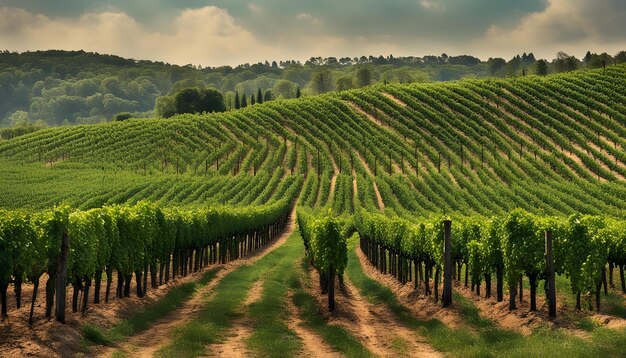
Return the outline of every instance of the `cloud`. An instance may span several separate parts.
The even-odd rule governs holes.
[[[440,0],[419,0],[419,5],[425,9],[432,11],[436,11],[440,12],[446,10],[446,8],[444,4],[442,4]]]
[[[173,20],[173,30],[166,32],[152,31],[123,12],[87,13],[76,19],[52,18],[44,15],[31,13],[21,9],[11,8],[0,8],[0,48],[20,51],[44,49],[81,49],[106,53],[112,53],[135,58],[148,58],[181,64],[193,63],[207,65],[234,64],[249,61],[256,61],[277,51],[270,46],[259,44],[251,32],[236,23],[235,19],[225,10],[211,6],[197,9],[187,9],[180,12]]]
[[[259,14],[263,12],[263,7],[257,4],[251,3],[250,2],[247,6],[248,10],[253,13],[255,14]]]
[[[58,0],[53,3],[36,0],[0,0],[0,4],[12,4],[0,6],[0,48],[17,51],[51,49],[84,50],[115,54],[126,57],[164,61],[177,64],[232,65],[270,60],[292,59],[305,60],[313,56],[412,55],[441,54],[468,54],[482,57],[509,57],[524,52],[532,52],[541,57],[552,58],[557,51],[562,50],[580,57],[587,51],[613,53],[626,48],[626,7],[621,0],[529,0],[522,1],[462,0],[402,0],[383,2],[379,0],[346,1],[322,0],[315,1],[297,0],[286,2],[279,0],[211,0],[217,6],[202,6],[207,0],[138,0],[133,2],[118,0]]]
[[[322,21],[309,13],[303,12],[299,12],[301,13],[296,14],[296,18],[299,20],[305,21],[317,26],[322,24]]]
[[[557,51],[562,50],[581,57],[587,50],[596,51],[616,51],[626,48],[626,10],[619,0],[595,0],[591,2],[583,0],[549,0],[548,5],[544,11],[531,13],[520,20],[517,25],[509,29],[494,25],[489,26],[483,38],[475,44],[485,50],[492,48],[491,53],[506,52],[534,51],[544,57],[552,57]]]
[[[131,58],[156,60],[179,64],[200,64],[204,66],[235,65],[247,62],[254,63],[267,59],[296,59],[305,60],[314,56],[353,56],[372,53],[388,53],[394,37],[388,36],[377,38],[365,37],[356,39],[324,33],[304,32],[284,42],[265,42],[238,23],[226,10],[211,6],[201,8],[183,10],[171,21],[171,30],[155,31],[125,13],[112,11],[87,13],[75,19],[68,19],[51,17],[14,8],[0,8],[0,49],[19,51],[50,49],[82,50],[104,53],[109,53]],[[297,15],[297,21],[304,21],[314,25],[318,20],[309,14],[302,13]]]

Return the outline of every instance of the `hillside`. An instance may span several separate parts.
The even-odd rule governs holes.
[[[1,356],[105,356],[130,354],[140,356],[256,355],[261,356],[414,356],[620,356],[626,333],[626,234],[624,227],[626,188],[626,64],[606,68],[555,75],[424,84],[390,84],[297,99],[272,101],[218,114],[180,116],[169,119],[131,119],[120,122],[50,128],[0,142],[0,298],[2,302]],[[546,255],[547,241],[555,252]],[[444,237],[449,244],[444,261]],[[546,295],[536,289],[545,283]]]
[[[21,53],[0,52],[0,127],[17,127],[23,130],[26,122],[37,127],[97,123],[111,120],[114,115],[121,112],[130,112],[136,117],[151,116],[157,97],[169,95],[187,87],[214,87],[224,94],[227,108],[235,108],[235,90],[240,97],[254,95],[260,90],[266,99],[295,98],[299,87],[304,95],[316,95],[321,92],[357,88],[376,83],[406,83],[455,80],[467,77],[479,78],[488,76],[505,77],[532,73],[543,74],[567,71],[577,68],[599,68],[604,64],[626,62],[625,52],[620,52],[613,57],[606,54],[589,54],[582,61],[570,56],[571,64],[566,66],[562,57],[549,61],[535,59],[533,54],[518,55],[507,61],[497,58],[484,61],[469,55],[451,56],[444,55],[416,57],[370,56],[335,58],[314,57],[303,63],[292,60],[241,64],[237,66],[203,67],[192,65],[182,66],[144,60],[127,59],[118,56],[79,51],[51,50]],[[322,86],[316,86],[315,76],[322,73],[328,81]],[[0,131],[1,139],[13,137],[13,133]]]
[[[530,76],[512,79],[469,80],[449,83],[377,86],[304,99],[276,101],[222,114],[178,117],[170,120],[139,119],[116,123],[48,129],[0,143],[0,153],[4,167],[2,207],[44,207],[62,200],[81,208],[96,207],[104,203],[133,202],[146,198],[175,204],[196,202],[200,186],[215,182],[228,187],[244,181],[279,182],[294,175],[321,174],[308,180],[321,193],[308,203],[325,203],[331,181],[346,200],[340,207],[349,211],[354,178],[360,199],[366,207],[380,207],[403,216],[426,216],[443,212],[494,214],[517,207],[548,214],[568,214],[574,212],[623,214],[624,182],[626,175],[626,127],[624,86],[626,82],[626,66],[618,65],[602,70],[582,71],[544,77]],[[205,195],[202,200],[220,200]],[[180,193],[177,185],[188,189]]]

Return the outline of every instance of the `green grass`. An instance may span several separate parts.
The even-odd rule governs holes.
[[[254,331],[246,341],[246,346],[255,356],[272,357],[294,357],[298,355],[302,347],[301,341],[294,331],[290,330],[286,324],[289,314],[285,307],[289,290],[294,291],[293,302],[299,309],[301,319],[330,346],[349,357],[369,357],[373,356],[358,340],[341,327],[326,324],[320,312],[321,308],[315,299],[302,289],[301,282],[306,276],[299,262],[303,262],[303,245],[298,231],[288,238],[287,242],[252,265],[243,266],[226,275],[216,288],[216,295],[206,302],[206,306],[195,319],[174,332],[172,343],[159,350],[156,355],[164,357],[194,357],[206,353],[207,345],[222,342],[234,319],[247,315],[253,322]],[[244,302],[251,287],[259,278],[264,280],[262,297],[245,309]]]
[[[84,324],[82,330],[82,335],[85,340],[92,343],[100,345],[110,345],[114,342],[107,336],[101,328],[91,324]]]
[[[103,345],[110,345],[149,328],[152,322],[165,316],[183,305],[193,294],[199,288],[209,283],[221,268],[217,267],[209,270],[203,274],[199,280],[182,284],[172,288],[158,301],[138,311],[131,314],[126,318],[108,330],[104,330],[98,326],[87,324],[83,326],[83,338],[91,343]]]
[[[617,330],[595,327],[591,327],[590,337],[586,339],[574,336],[564,330],[545,328],[536,329],[528,338],[518,333],[500,328],[493,322],[481,316],[479,311],[472,301],[457,294],[453,297],[455,307],[463,319],[464,326],[456,328],[448,327],[436,319],[421,321],[415,318],[406,307],[399,303],[392,291],[387,287],[368,277],[364,273],[356,253],[356,242],[354,236],[350,241],[350,247],[347,271],[351,280],[363,295],[378,304],[386,304],[402,323],[422,334],[435,349],[458,357],[494,357],[498,356],[517,357],[590,357],[594,356],[611,357],[625,357],[623,343],[626,339],[626,328]]]
[[[400,338],[394,338],[391,343],[391,348],[397,353],[401,355],[410,355],[410,348],[408,342]]]
[[[269,357],[295,357],[302,348],[302,344],[296,333],[288,328],[286,322],[289,318],[289,312],[285,308],[290,283],[295,279],[294,272],[296,261],[302,258],[302,246],[299,233],[295,232],[288,242],[281,247],[287,254],[277,261],[269,274],[265,276],[262,296],[259,301],[251,304],[249,311],[250,316],[253,321],[254,332],[246,341],[247,346],[256,356]]]
[[[296,249],[301,243],[296,235],[292,235],[285,243],[259,260],[253,265],[241,266],[224,277],[215,289],[216,294],[206,302],[205,306],[196,318],[176,330],[173,334],[172,342],[159,350],[156,355],[164,357],[193,357],[204,354],[207,345],[222,342],[233,320],[246,314],[243,306],[249,290],[255,282],[265,276],[275,267],[286,260],[295,260]],[[293,340],[289,340],[285,347],[281,346],[280,349],[286,352],[293,352]],[[261,346],[257,346],[255,339],[251,343],[251,347],[255,349],[266,349]],[[274,324],[280,326],[274,319],[270,317]],[[281,332],[285,332],[284,327],[280,327]],[[294,333],[289,333],[290,337]]]

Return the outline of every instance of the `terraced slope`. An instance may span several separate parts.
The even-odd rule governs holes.
[[[363,206],[412,217],[427,217],[435,213],[492,214],[518,207],[547,214],[596,213],[622,215],[626,173],[626,66],[613,66],[604,71],[584,71],[545,77],[527,77],[503,80],[478,80],[420,85],[390,85],[288,101],[276,101],[224,114],[185,116],[169,120],[135,120],[97,125],[48,129],[0,143],[2,196],[0,206],[11,208],[23,207],[44,208],[62,200],[81,208],[97,207],[107,203],[133,202],[146,198],[168,205],[200,203],[260,203],[289,182],[306,177],[304,205],[315,206],[328,203],[341,211],[352,211],[351,195],[357,191]],[[339,191],[329,198],[331,183]]]

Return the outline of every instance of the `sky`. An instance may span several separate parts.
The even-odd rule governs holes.
[[[536,57],[552,59],[558,50],[582,58],[587,51],[614,53],[626,49],[626,0],[132,0],[0,0],[0,50],[23,51],[53,49],[82,50],[186,65],[216,66],[290,59],[305,61],[311,57],[352,57],[366,55],[418,56],[447,54],[451,56],[464,54],[473,55],[485,60],[491,57],[510,58],[517,54],[533,52]]]

